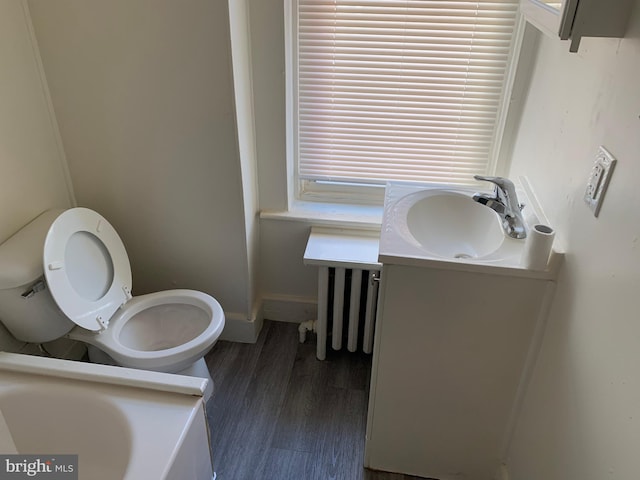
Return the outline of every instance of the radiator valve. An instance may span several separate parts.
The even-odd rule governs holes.
[[[316,332],[316,320],[308,320],[310,321],[301,322],[298,328],[299,334],[299,342],[304,343],[306,339],[306,333],[309,331]]]

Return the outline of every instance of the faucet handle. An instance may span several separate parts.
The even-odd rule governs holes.
[[[492,176],[474,175],[474,180],[487,181],[493,183],[498,187],[504,190],[509,188],[514,189],[514,184],[510,179],[502,177]]]

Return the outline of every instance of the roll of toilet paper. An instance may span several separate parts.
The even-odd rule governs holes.
[[[529,231],[525,241],[524,251],[522,261],[523,267],[534,270],[542,270],[546,269],[548,262],[555,234],[554,230],[549,226],[540,224],[536,224]]]

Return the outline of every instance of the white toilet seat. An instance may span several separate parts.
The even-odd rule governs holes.
[[[53,223],[46,236],[43,255],[45,275],[51,295],[62,312],[77,325],[67,336],[95,346],[106,352],[121,365],[127,367],[168,372],[177,372],[183,370],[207,353],[221,333],[225,322],[223,309],[214,298],[202,292],[190,290],[170,290],[134,297],[130,296],[132,281],[130,264],[124,245],[114,228],[98,213],[86,208],[73,208],[62,213]]]
[[[131,298],[132,281],[130,263],[123,243],[115,230],[108,221],[96,212],[85,208],[73,208],[64,212],[52,223],[45,240],[43,256],[45,277],[54,300],[66,316],[79,326],[92,331],[98,331],[107,327],[109,320],[119,307]]]

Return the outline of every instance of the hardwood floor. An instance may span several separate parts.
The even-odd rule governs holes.
[[[363,354],[328,351],[327,360],[320,362],[315,357],[315,338],[309,338],[305,344],[299,344],[296,323],[266,322],[256,344],[243,344],[220,341],[206,357],[215,385],[214,395],[207,406],[207,413],[210,424],[214,464],[219,480],[410,480],[418,477],[370,471],[363,468],[364,441],[371,358]]]

